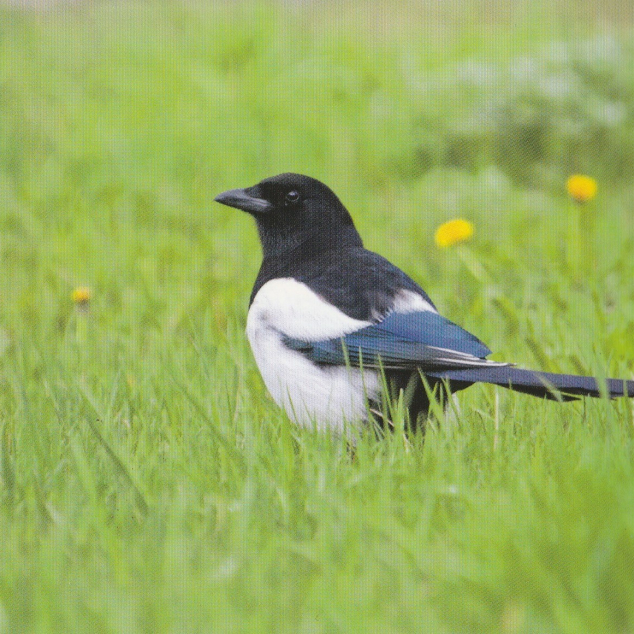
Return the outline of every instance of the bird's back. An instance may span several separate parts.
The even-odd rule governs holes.
[[[362,247],[354,246],[313,252],[299,248],[282,259],[278,258],[264,259],[251,296],[251,303],[262,286],[272,279],[290,277],[307,285],[316,293],[335,306],[348,316],[360,320],[374,322],[380,321],[389,311],[400,308],[404,312],[416,309],[435,310],[435,306],[424,290],[402,271],[383,257]]]

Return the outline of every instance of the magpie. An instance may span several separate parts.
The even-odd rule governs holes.
[[[491,352],[477,337],[440,315],[427,293],[405,273],[381,256],[366,249],[347,209],[331,189],[314,178],[288,172],[263,180],[250,188],[228,190],[215,197],[216,202],[248,212],[255,218],[263,252],[262,263],[250,299],[246,331],[261,377],[277,404],[298,424],[342,432],[347,424],[368,422],[372,417],[384,424],[385,386],[392,395],[407,394],[407,406],[412,423],[428,415],[431,394],[436,387],[442,396],[482,381],[547,399],[570,400],[583,396],[634,397],[634,382],[531,371],[486,359]]]

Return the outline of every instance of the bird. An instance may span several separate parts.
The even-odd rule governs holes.
[[[634,397],[634,381],[548,373],[522,369],[512,364],[488,360],[491,350],[474,335],[441,315],[427,293],[409,276],[382,256],[366,249],[348,210],[329,186],[307,175],[285,173],[262,180],[254,186],[225,191],[214,198],[219,203],[249,213],[255,220],[262,248],[262,262],[250,298],[245,330],[258,368],[271,397],[297,425],[341,434],[375,421],[381,427],[392,424],[387,413],[386,400],[402,395],[410,425],[419,425],[430,416],[430,398],[446,399],[448,395],[482,381],[530,395],[558,401],[574,400],[583,396]]]

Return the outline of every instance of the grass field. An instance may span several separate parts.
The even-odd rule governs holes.
[[[422,434],[361,437],[353,459],[343,441],[294,428],[267,395],[243,335],[248,297],[261,257],[250,218],[213,203],[215,194],[285,170],[308,173],[330,184],[351,211],[367,244],[400,265],[429,292],[444,314],[481,337],[502,358],[531,368],[630,378],[634,375],[634,50],[630,3],[500,2],[315,5],[84,2],[47,11],[0,9],[0,633],[395,632],[605,633],[634,631],[634,409],[629,401],[544,402],[488,386],[474,386]],[[475,236],[465,245],[440,250],[432,240],[437,225],[458,216],[474,222]],[[598,196],[582,207],[568,199],[564,181],[577,171],[597,178]],[[73,291],[85,287],[84,301],[73,301]]]

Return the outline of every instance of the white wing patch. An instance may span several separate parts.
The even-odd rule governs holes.
[[[253,317],[266,321],[267,325],[278,330],[288,337],[312,341],[325,340],[345,335],[370,325],[372,322],[353,319],[319,296],[306,285],[291,278],[278,278],[265,283],[255,297],[249,312],[249,320]]]
[[[404,314],[423,311],[429,311],[437,313],[437,310],[433,307],[431,303],[426,300],[419,294],[409,290],[401,289],[396,294],[394,298],[394,303],[390,311],[394,313],[400,313]]]

